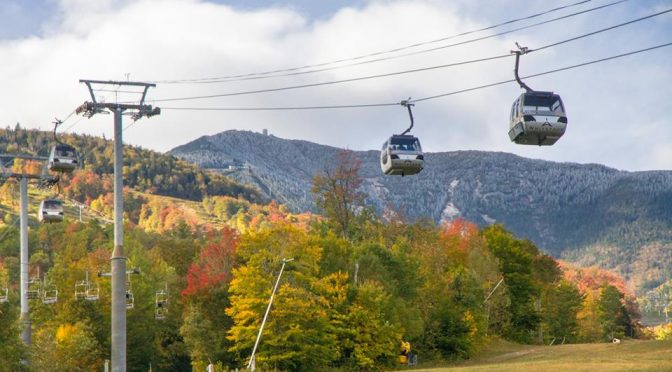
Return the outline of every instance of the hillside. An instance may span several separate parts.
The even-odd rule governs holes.
[[[419,175],[412,177],[386,177],[380,172],[377,150],[356,153],[362,161],[361,174],[368,201],[380,211],[390,207],[401,211],[411,220],[427,216],[437,222],[462,217],[483,226],[493,223],[502,223],[517,235],[527,237],[551,254],[586,264],[592,264],[620,271],[638,289],[650,289],[665,281],[672,267],[672,181],[672,171],[626,172],[594,164],[557,163],[523,158],[512,154],[475,151],[442,152],[426,154],[426,167]],[[339,149],[299,140],[287,140],[251,132],[227,131],[216,135],[203,137],[172,150],[171,154],[206,168],[219,171],[241,182],[255,185],[267,195],[296,211],[315,210],[310,189],[312,176],[333,162]]]
[[[170,196],[188,200],[199,201],[206,196],[224,195],[238,197],[257,202],[265,201],[256,189],[239,184],[226,177],[205,171],[194,165],[180,160],[172,156],[132,146],[124,146],[124,160],[123,164],[124,186],[141,191],[159,195]],[[83,162],[86,174],[79,173],[80,180],[74,181],[84,183],[89,190],[78,195],[72,195],[81,202],[85,201],[86,197],[93,198],[106,191],[111,191],[112,181],[110,176],[113,172],[113,142],[104,138],[90,136],[69,134],[60,136],[61,140],[77,148]],[[22,129],[18,123],[15,128],[0,129],[0,153],[5,154],[19,153],[47,157],[54,141],[52,132]],[[63,186],[68,187],[78,174],[72,177],[63,176]]]

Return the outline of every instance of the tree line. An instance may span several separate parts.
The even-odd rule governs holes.
[[[128,371],[165,370],[203,370],[211,361],[221,370],[243,367],[247,362],[283,258],[294,258],[286,267],[256,356],[257,368],[285,370],[381,370],[397,367],[401,340],[410,342],[421,363],[470,358],[494,336],[522,343],[604,342],[616,337],[641,337],[636,304],[619,278],[596,269],[572,268],[545,254],[530,241],[516,237],[499,224],[480,229],[463,219],[439,225],[427,220],[406,221],[402,211],[387,210],[381,217],[365,204],[359,187],[358,160],[343,152],[337,163],[315,177],[312,188],[322,215],[292,214],[276,203],[261,206],[230,197],[209,197],[201,201],[210,215],[225,223],[219,226],[194,226],[179,218],[157,230],[126,218],[125,243],[129,267],[139,268],[140,274],[128,276],[136,303],[128,312]],[[31,276],[38,276],[59,288],[59,302],[50,305],[31,300],[34,345],[28,350],[19,342],[18,295],[18,232],[12,226],[0,229],[0,264],[0,287],[7,284],[11,298],[0,306],[0,359],[7,370],[99,370],[110,349],[110,282],[95,274],[108,271],[113,238],[112,227],[93,220],[39,226],[30,230]],[[87,272],[102,294],[97,302],[75,298],[75,283],[84,279]],[[156,292],[168,288],[168,310],[165,319],[155,319]],[[31,359],[30,368],[20,364],[19,355]]]

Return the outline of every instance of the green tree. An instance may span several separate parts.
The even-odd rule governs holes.
[[[503,336],[516,341],[528,343],[532,341],[532,333],[538,329],[540,317],[536,307],[535,300],[539,298],[539,289],[532,272],[532,263],[539,250],[528,241],[517,240],[512,234],[508,232],[500,225],[492,225],[481,232],[486,240],[488,247],[499,261],[501,271],[504,277],[506,288],[511,300],[508,310],[510,317],[510,323]]]
[[[0,304],[0,324],[3,324],[0,328],[0,372],[11,372],[21,370],[21,360],[24,355],[25,350],[19,336],[20,332],[18,320],[18,307],[15,303],[5,302]],[[0,287],[1,295],[4,295],[4,287]],[[2,274],[2,266],[0,266],[0,274]]]
[[[582,307],[584,299],[575,285],[566,281],[562,281],[558,284],[547,291],[542,304],[542,314],[545,332],[548,338],[570,342],[577,342],[579,334],[579,324],[577,316]]]
[[[615,337],[620,338],[626,336],[626,331],[630,330],[630,319],[623,302],[623,295],[615,286],[609,285],[605,285],[600,290],[600,295],[597,310],[598,318],[602,324],[603,338],[609,340]]]

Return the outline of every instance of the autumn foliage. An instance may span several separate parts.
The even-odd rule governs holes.
[[[231,280],[231,272],[235,262],[235,256],[239,238],[235,230],[228,228],[224,228],[219,233],[218,239],[207,244],[203,247],[196,261],[190,265],[187,275],[187,286],[182,292],[183,297],[188,297],[205,292],[210,289]]]

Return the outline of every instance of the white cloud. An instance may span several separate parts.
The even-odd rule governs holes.
[[[383,50],[478,28],[522,15],[502,7],[479,17],[479,2],[448,3],[441,1],[373,1],[363,8],[344,8],[326,20],[312,21],[285,7],[243,11],[226,6],[195,0],[108,0],[104,1],[60,0],[57,16],[45,23],[43,36],[0,42],[0,58],[3,62],[0,114],[4,125],[22,124],[47,130],[54,116],[63,117],[88,97],[86,89],[77,82],[81,78],[124,80],[127,72],[131,80],[176,79],[231,75],[311,64]],[[668,68],[672,47],[615,61],[528,80],[531,87],[561,93],[569,113],[569,127],[565,136],[552,148],[523,147],[510,144],[507,134],[509,105],[521,91],[514,84],[418,103],[414,110],[417,125],[414,129],[428,151],[467,149],[505,151],[536,158],[587,163],[597,162],[624,169],[672,168],[668,144],[672,133],[670,120],[672,71]],[[246,112],[190,112],[165,110],[161,116],[139,122],[124,135],[127,142],[164,151],[200,136],[230,129],[268,130],[279,137],[304,139],[354,149],[376,149],[389,134],[401,132],[408,126],[408,115],[402,107],[320,111]],[[213,94],[341,79],[441,64],[508,53],[516,40],[533,48],[634,18],[631,4],[555,24],[431,53],[315,74],[223,84],[181,85],[160,84],[150,96],[154,98]],[[188,106],[218,107],[289,106],[392,102],[453,91],[512,78],[513,62],[510,58],[462,67],[302,90],[195,101],[156,103],[163,107]],[[522,57],[521,74],[533,73],[665,42],[667,21],[644,23]],[[99,115],[74,127],[75,132],[111,135],[111,117]],[[551,6],[542,1],[522,12],[527,15]],[[512,9],[522,9],[523,2],[506,3]],[[649,9],[636,9],[638,13],[648,14]],[[485,33],[448,41],[465,40]],[[115,97],[106,92],[108,101]]]

